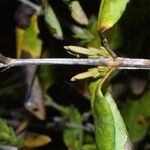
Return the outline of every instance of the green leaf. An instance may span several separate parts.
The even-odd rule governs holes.
[[[69,5],[70,11],[71,9],[71,15],[74,20],[81,24],[86,25],[88,24],[88,19],[85,13],[77,0],[73,0],[75,1],[71,1],[71,3]]]
[[[96,36],[90,41],[89,42],[87,45],[91,45],[89,46],[93,47],[100,48],[98,47],[102,44],[101,43],[100,39],[98,35],[94,35]]]
[[[71,0],[67,1],[69,0],[65,1],[67,0],[63,0],[68,7],[71,12],[71,15],[74,20],[80,24],[85,25],[89,24],[88,23],[88,19],[80,4],[78,0],[72,0],[74,1]]]
[[[72,128],[68,129],[65,129],[63,133],[63,138],[64,142],[69,149],[74,150],[80,150],[82,146],[83,138],[82,120],[81,116],[79,112],[76,108],[72,107],[68,107],[68,112],[65,114],[69,121],[69,123],[74,125],[78,128],[75,128],[75,127],[71,129]]]
[[[90,102],[92,113],[94,111],[94,107],[95,95],[97,88],[101,80],[102,79],[97,80],[99,79],[93,79],[89,81],[88,90],[89,88]]]
[[[99,37],[99,34],[97,32],[97,22],[96,18],[91,17],[89,20],[89,22],[88,26],[87,26],[83,28],[84,27],[75,26],[73,29],[74,34],[73,37],[79,39],[80,39],[80,43],[86,45],[86,47],[90,47],[99,48],[101,45],[101,41]]]
[[[49,136],[45,135],[38,134],[34,133],[29,133],[25,136],[23,144],[26,148],[33,148],[43,146],[49,143],[50,141],[51,143],[51,138]]]
[[[100,32],[104,32],[106,30],[110,28],[119,20],[122,15],[122,14],[124,11],[129,0],[101,0],[100,8],[99,12],[98,21],[98,27],[97,27]]]
[[[39,32],[38,23],[37,21],[38,17],[37,15],[33,15],[31,19],[30,25],[25,29],[27,30],[19,29],[21,28],[16,28],[17,46],[17,56],[20,57],[21,57],[21,55],[25,52],[29,54],[33,58],[39,57],[41,53],[42,46],[42,42],[38,37]]]
[[[20,146],[22,143],[22,141],[18,139],[17,138],[15,135],[15,134],[12,128],[7,125],[1,118],[0,120],[0,144],[11,145],[16,146]]]
[[[94,38],[95,37],[94,34],[91,33],[88,29],[84,29],[80,28],[80,30],[76,31],[73,36],[73,37],[81,40],[86,43],[92,41]]]
[[[87,46],[88,48],[88,46],[91,47],[99,48],[101,44],[101,42],[98,34],[97,33],[96,26],[97,28],[97,20],[95,18],[91,17],[89,21],[89,22],[88,26],[84,27],[85,28],[81,27],[75,27],[73,31],[74,33],[73,37],[79,39],[80,39],[80,43],[86,44]]]
[[[122,111],[123,116],[127,127],[128,129],[129,134],[132,142],[138,142],[142,140],[147,133],[149,128],[149,123],[148,119],[150,116],[150,97],[150,92],[148,91],[146,92],[145,92],[143,96],[136,100],[129,98],[128,99]]]
[[[95,77],[94,79],[95,75],[94,74],[93,79],[89,80],[88,86],[90,95],[91,109],[93,113],[94,109],[95,95],[98,85],[102,96],[102,92],[103,88],[105,88],[107,84],[107,83],[116,73],[117,72],[115,68],[109,69],[111,68],[105,67],[100,66],[98,67],[97,68],[99,72],[99,76],[97,77],[100,77],[96,79]],[[88,70],[91,71],[95,70],[95,68],[94,68],[90,69]]]
[[[109,69],[106,67],[101,66],[97,67],[88,69],[88,71],[81,73],[80,73],[76,75],[71,78],[71,81],[81,80],[92,77],[93,78],[98,78],[102,77],[107,73]]]
[[[110,80],[110,79],[114,73],[114,69],[113,69],[106,71],[105,76],[104,76],[99,79],[95,80],[91,80],[89,84],[90,99],[91,103],[91,108],[93,113],[95,128],[95,134],[97,149],[100,150],[114,150],[112,149],[119,150],[127,150],[131,149],[131,146],[124,122],[117,107],[115,102],[111,96],[109,92],[107,92],[104,96],[102,91],[105,86],[107,81]]]
[[[87,144],[83,146],[82,149],[83,150],[97,150],[96,145],[94,144]]]
[[[46,22],[49,28],[49,29],[53,36],[59,39],[62,39],[63,37],[63,35],[61,27],[58,19],[54,12],[52,7],[51,6],[48,2],[47,0],[42,0],[43,9],[44,13],[45,22]]]
[[[97,149],[100,150],[114,150],[112,149],[119,150],[129,150],[131,149],[131,145],[126,128],[124,122],[118,109],[115,102],[111,96],[109,92],[107,92],[105,96],[102,95],[98,88],[96,91],[95,95],[94,106],[94,114],[93,112],[95,127],[95,133]]]
[[[98,57],[102,56],[107,57],[109,56],[109,54],[104,47],[100,47],[99,49],[97,48],[92,47],[86,48],[77,46],[73,46],[69,45],[71,46],[64,46],[64,47],[68,52],[69,53],[76,56],[77,55],[81,55],[79,54],[86,55],[89,57]]]

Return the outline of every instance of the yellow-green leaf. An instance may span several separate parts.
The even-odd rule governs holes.
[[[17,49],[17,57],[20,57],[23,52],[24,52],[28,53],[31,57],[35,58],[40,56],[41,52],[42,45],[42,41],[38,38],[39,31],[38,24],[38,17],[37,15],[33,15],[31,19],[31,21],[29,25],[25,30],[18,28],[16,28],[16,33]]]
[[[79,54],[83,55],[87,55],[89,57],[98,57],[102,56],[107,57],[109,56],[109,54],[104,47],[101,46],[98,50],[98,48],[91,47],[87,48],[77,46],[73,46],[72,45],[68,46],[64,46],[64,47],[67,51],[69,53],[73,55],[81,55]]]
[[[51,6],[48,2],[47,0],[42,0],[43,9],[44,13],[45,22],[46,22],[49,28],[49,29],[53,36],[59,39],[62,39],[63,37],[63,35],[61,27],[58,19],[54,12],[53,8]]]
[[[92,68],[92,70],[89,70],[85,72],[81,73],[78,74],[71,78],[71,81],[80,80],[84,79],[95,76],[95,75],[99,74],[99,72],[98,68]]]
[[[43,146],[47,144],[51,141],[51,138],[45,135],[43,135],[32,133],[28,133],[25,138],[24,141],[24,146],[28,148],[33,148]]]
[[[123,13],[129,0],[101,0],[100,8],[99,12],[98,21],[98,27],[97,27],[100,32],[104,32],[106,30],[110,28],[119,20]]]
[[[80,24],[87,25],[88,23],[88,19],[80,4],[78,0],[72,0],[74,1],[71,0],[70,2],[66,2],[67,5],[71,12],[71,14],[72,18]],[[65,3],[65,0],[64,1]]]
[[[94,144],[87,144],[83,146],[82,149],[83,150],[97,150],[96,145]]]
[[[102,77],[107,73],[109,69],[107,67],[99,66],[100,67],[91,68],[86,71],[87,72],[80,73],[76,75],[71,78],[71,81],[80,80],[92,77],[93,78],[98,78]]]
[[[19,146],[22,144],[22,141],[16,137],[16,136],[13,129],[6,124],[4,120],[0,119],[0,144],[4,144],[8,145]]]

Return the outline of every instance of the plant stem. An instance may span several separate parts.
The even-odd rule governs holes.
[[[114,59],[118,57],[117,56],[112,50],[107,40],[107,39],[102,32],[98,32],[99,35],[102,42],[102,44],[109,53]]]
[[[24,4],[34,9],[38,14],[42,14],[43,13],[42,10],[41,6],[38,5],[28,0],[17,0]]]
[[[28,59],[15,59],[9,58],[2,55],[2,61],[0,56],[0,68],[6,68],[6,69],[10,67],[18,66],[33,65],[79,65],[96,66],[102,66],[115,67],[118,69],[145,69],[150,70],[150,60],[148,59],[140,59],[126,58],[118,57],[114,60],[113,58],[80,58],[46,58]],[[3,58],[5,57],[5,59]]]

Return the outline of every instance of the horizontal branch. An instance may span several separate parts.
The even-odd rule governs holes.
[[[3,150],[18,150],[18,148],[14,146],[8,145],[0,145],[0,149]]]
[[[34,65],[79,65],[96,66],[104,66],[115,67],[118,69],[150,69],[150,60],[148,59],[137,59],[127,58],[117,57],[116,59],[110,58],[46,58],[28,59],[14,59],[0,55],[0,68],[7,68],[17,66]]]

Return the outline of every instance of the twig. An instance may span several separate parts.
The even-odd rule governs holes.
[[[42,14],[43,12],[41,6],[38,5],[28,0],[17,0],[20,2],[34,9],[38,14]]]
[[[13,146],[5,145],[0,145],[0,149],[3,150],[18,150],[18,148]]]
[[[85,124],[85,126],[74,124],[75,123],[66,122],[65,125],[66,128],[75,129],[79,129],[83,130],[87,132],[94,133],[95,131],[94,125],[90,123]]]
[[[110,58],[88,58],[90,59],[85,58],[79,59],[81,58],[46,58],[28,59],[14,59],[10,58],[4,56],[3,59],[2,61],[0,56],[0,68],[7,68],[17,66],[34,65],[80,65],[97,66],[104,66],[115,67],[118,69],[145,69],[150,70],[150,60],[148,59],[139,59],[127,58],[117,57],[116,59]],[[5,60],[4,58],[5,57]]]
[[[61,113],[65,113],[66,108],[65,110],[65,108],[54,101],[53,100],[50,96],[49,98],[49,95],[45,94],[46,103],[45,101],[46,106],[51,106],[52,107],[58,111],[63,112]]]
[[[107,40],[107,39],[102,32],[98,32],[99,35],[103,45],[109,53],[114,59],[118,57],[117,56],[112,50]]]
[[[81,129],[85,131],[90,133],[94,133],[95,130],[94,125],[88,122],[83,126],[84,125],[80,125],[66,121],[63,117],[54,117],[55,119],[54,118],[52,122],[40,123],[32,123],[32,121],[29,125],[30,127],[35,129],[39,129],[43,128],[47,130],[56,129],[56,130],[60,129],[58,130],[63,130],[64,128],[71,129]],[[17,127],[19,126],[21,122],[17,120],[12,120],[4,119],[8,124],[12,126]]]

